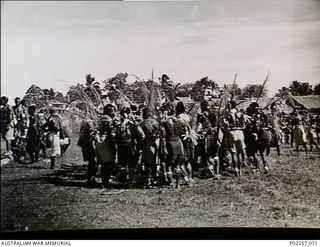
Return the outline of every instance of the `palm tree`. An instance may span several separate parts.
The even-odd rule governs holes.
[[[46,101],[49,99],[49,95],[50,91],[49,89],[45,89],[41,90],[43,91],[43,96]]]
[[[50,88],[49,93],[49,99],[52,99],[50,100],[55,99],[56,93],[54,89],[52,88]]]
[[[287,95],[290,94],[290,89],[284,86],[282,87],[281,87],[275,95],[277,97],[282,97]]]
[[[311,85],[307,82],[292,81],[289,87],[290,90],[292,95],[295,96],[300,96],[312,94],[314,92]]]
[[[208,75],[207,77],[203,77],[203,78],[195,82],[195,83],[192,89],[191,96],[192,99],[199,102],[204,100],[204,96],[205,92],[207,89],[212,90],[214,90],[218,88],[218,84],[214,81],[210,79],[208,79]]]
[[[95,80],[95,79],[91,74],[87,74],[86,77],[86,86],[91,86]]]

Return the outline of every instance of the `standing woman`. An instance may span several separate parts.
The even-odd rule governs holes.
[[[50,145],[50,151],[51,169],[54,169],[56,156],[57,157],[61,156],[60,136],[59,134],[61,130],[62,119],[61,118],[57,113],[55,108],[51,107],[49,109],[49,114],[50,114],[45,125],[46,125],[48,132],[48,141]]]

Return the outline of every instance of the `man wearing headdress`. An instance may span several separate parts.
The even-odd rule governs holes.
[[[142,113],[143,117],[143,120],[140,125],[142,129],[144,134],[144,138],[142,148],[142,159],[141,161],[144,166],[144,171],[146,179],[145,183],[146,183],[147,188],[153,186],[156,180],[157,170],[156,162],[157,148],[156,140],[160,127],[159,122],[152,117],[152,111],[148,108],[144,108]]]
[[[195,149],[195,155],[197,160],[200,156],[201,158],[201,162],[203,166],[206,163],[205,158],[205,141],[204,136],[202,132],[204,123],[207,123],[208,119],[209,111],[209,105],[207,101],[205,100],[200,103],[200,111],[197,115],[196,122],[196,131],[200,136],[200,140],[199,138],[198,144]],[[196,163],[198,166],[198,161]]]
[[[95,143],[97,161],[101,166],[101,174],[102,184],[104,188],[109,188],[109,181],[113,170],[115,166],[115,162],[116,152],[115,143],[114,136],[115,138],[114,123],[114,108],[112,104],[107,104],[104,108],[103,115],[101,116],[95,137]],[[95,166],[92,160],[92,171],[90,172],[88,171],[89,175],[93,176],[95,171]]]
[[[236,107],[236,102],[234,100],[230,100],[227,104],[226,108],[227,112],[228,113],[227,118],[229,122],[230,126],[235,127],[237,126],[237,115],[238,111]]]
[[[247,116],[248,115],[252,117],[256,114],[260,113],[259,112],[259,104],[255,102],[252,102],[246,109]]]
[[[202,138],[202,158],[204,163],[208,166],[211,173],[215,176],[216,175],[219,179],[219,164],[220,166],[218,155],[219,150],[220,146],[219,141],[219,137],[217,125],[218,125],[217,112],[210,112],[209,107],[206,105],[209,104],[205,101],[201,103],[201,114],[199,114],[197,120],[198,124],[197,129],[197,133],[199,133]],[[216,173],[215,175],[215,171],[214,167],[216,167]],[[213,110],[216,111],[217,109]]]
[[[193,141],[197,141],[191,139],[191,135],[190,135],[192,130],[190,124],[191,124],[191,120],[188,114],[186,113],[184,104],[181,101],[177,103],[176,108],[176,114],[178,122],[180,126],[180,137],[183,145],[184,151],[184,161],[181,165],[181,169],[184,176],[185,182],[188,184],[193,181],[192,176],[192,166],[191,164],[194,158],[194,145]]]
[[[136,161],[136,153],[141,151],[141,135],[143,132],[140,127],[132,117],[130,108],[124,107],[120,112],[121,117],[120,122],[116,130],[116,141],[118,153],[118,161],[121,167],[121,176],[120,174],[122,180],[128,180],[129,184],[129,188],[133,186],[137,159]]]
[[[166,163],[168,167],[169,172],[167,172],[169,182],[170,182],[172,187],[175,188],[180,189],[181,164],[183,163],[184,157],[183,145],[180,136],[181,130],[181,126],[178,122],[177,118],[174,116],[175,112],[172,106],[168,105],[164,111],[164,115],[162,119],[162,124],[164,128],[167,154],[166,157]],[[176,179],[175,181],[175,185],[173,184],[173,174]],[[172,169],[174,169],[174,173],[172,174]]]
[[[268,125],[268,118],[264,112],[261,109],[258,103],[256,102],[252,102],[246,110],[246,114],[250,117],[251,120],[255,122],[259,122],[262,128],[263,127],[267,127]]]
[[[134,169],[134,174],[136,174],[136,171],[139,170],[141,171],[141,164],[138,163],[141,161],[143,145],[143,140],[145,136],[142,129],[140,125],[143,119],[143,117],[137,106],[131,104],[130,108],[131,112],[129,118],[133,121],[132,132],[133,144],[132,142],[133,152],[133,159],[132,161]]]
[[[80,129],[80,133],[77,145],[81,147],[82,157],[83,155],[83,160],[88,162],[87,172],[86,173],[88,186],[93,186],[95,183],[95,177],[97,170],[95,158],[96,157],[94,145],[94,130],[93,121],[91,120],[84,120],[81,124]]]

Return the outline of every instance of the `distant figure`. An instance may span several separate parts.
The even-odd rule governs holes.
[[[128,182],[129,187],[133,187],[136,169],[137,161],[137,152],[139,153],[142,148],[141,142],[141,138],[139,138],[143,132],[141,128],[133,118],[131,112],[130,108],[124,107],[120,112],[121,117],[120,122],[116,129],[116,142],[118,150],[118,161],[121,167],[121,180],[124,182]]]
[[[1,137],[5,140],[6,144],[6,151],[10,158],[14,158],[12,156],[11,147],[11,143],[14,139],[14,125],[13,121],[14,117],[13,112],[11,108],[8,103],[8,99],[6,96],[2,96],[1,99]]]
[[[81,123],[79,139],[78,140],[77,145],[81,147],[82,156],[84,161],[88,161],[88,166],[86,175],[87,177],[87,182],[88,186],[92,186],[96,183],[95,181],[95,177],[97,170],[95,159],[96,155],[95,156],[95,151],[93,143],[94,137],[94,129],[92,121],[84,121]]]
[[[191,139],[185,135],[190,134],[191,130],[191,120],[189,116],[186,112],[184,104],[181,101],[177,103],[176,108],[176,112],[177,120],[180,126],[180,137],[183,145],[184,151],[184,161],[181,165],[181,170],[184,176],[184,177],[186,184],[192,183],[193,182],[192,173],[192,166],[191,164],[194,158],[194,154],[195,150],[194,145]]]
[[[155,183],[157,171],[156,162],[157,149],[156,140],[158,132],[160,128],[159,122],[156,120],[152,118],[152,113],[148,108],[144,108],[143,111],[143,119],[144,119],[140,125],[143,131],[144,135],[144,139],[142,147],[142,164],[144,164],[144,171],[146,179],[145,184],[147,188],[152,186]]]
[[[28,127],[28,116],[26,104],[26,101],[24,101],[24,106],[21,102],[21,98],[17,97],[15,99],[15,106],[11,107],[13,108],[15,129],[15,136],[22,137],[24,137],[26,133],[26,131]]]
[[[307,150],[307,137],[303,124],[303,119],[301,114],[297,112],[295,112],[293,116],[292,122],[293,128],[293,135],[296,146],[296,150],[299,156],[299,147],[301,144],[304,148],[307,156],[308,151]]]
[[[166,161],[169,172],[167,172],[169,182],[173,188],[180,189],[181,166],[184,160],[184,156],[183,145],[179,135],[181,130],[178,122],[174,114],[175,114],[174,109],[170,106],[168,106],[165,112],[162,120],[162,124],[164,128],[165,132],[166,150],[167,150]],[[173,182],[173,175],[175,176],[175,185]],[[174,173],[172,174],[172,169],[174,169]]]
[[[115,138],[115,132],[113,128],[114,120],[114,109],[113,105],[109,104],[104,107],[103,115],[100,118],[95,138],[96,155],[98,164],[101,165],[101,174],[102,184],[105,189],[109,188],[110,185],[109,182],[112,172],[115,166],[116,150],[114,136]]]
[[[29,121],[29,127],[27,133],[27,144],[26,148],[29,155],[30,155],[31,163],[37,162],[39,157],[40,136],[39,126],[39,122],[36,114],[35,113],[36,109],[36,105],[31,105],[28,107]]]
[[[307,128],[307,136],[310,146],[310,151],[314,150],[313,149],[313,146],[314,144],[319,152],[318,140],[317,125],[316,120],[314,116],[311,116],[309,122],[309,124]]]
[[[61,117],[57,114],[56,110],[54,107],[50,107],[49,112],[50,114],[45,125],[46,125],[48,132],[48,140],[50,147],[50,151],[51,169],[54,169],[56,157],[62,156],[61,155],[60,136],[60,132],[62,128],[62,121]]]
[[[40,110],[37,114],[38,123],[39,131],[39,149],[42,150],[43,155],[44,159],[46,159],[46,155],[47,137],[46,122],[47,120],[44,112],[42,111],[44,110]]]

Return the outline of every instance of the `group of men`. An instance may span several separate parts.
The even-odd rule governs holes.
[[[54,168],[56,157],[61,155],[66,148],[70,143],[70,141],[66,134],[65,128],[63,128],[61,117],[53,107],[49,106],[47,111],[36,109],[36,105],[32,104],[28,104],[26,100],[22,100],[18,97],[15,98],[15,105],[12,107],[8,104],[9,100],[6,96],[1,96],[1,136],[5,143],[5,153],[3,146],[1,149],[1,155],[13,159],[26,162],[29,157],[31,163],[38,162],[40,150],[42,150],[44,158],[50,157],[51,163],[51,168]],[[65,139],[65,143],[61,145],[63,139]]]
[[[100,172],[103,188],[109,188],[112,184],[112,178],[126,184],[130,187],[141,186],[148,188],[161,184],[166,184],[178,189],[182,183],[193,184],[193,170],[199,168],[200,164],[204,167],[208,167],[212,175],[220,179],[220,170],[228,167],[238,172],[234,158],[235,154],[249,157],[254,155],[257,151],[254,143],[270,145],[263,138],[256,129],[268,129],[272,135],[277,137],[275,146],[295,140],[296,146],[306,145],[308,134],[314,135],[312,144],[317,145],[320,122],[318,115],[308,114],[302,118],[301,113],[296,111],[289,115],[279,112],[273,103],[270,107],[270,115],[259,109],[259,104],[254,102],[246,110],[238,109],[235,101],[230,101],[222,111],[220,104],[211,104],[206,101],[201,102],[199,109],[194,110],[194,106],[187,110],[183,102],[169,102],[164,104],[158,109],[147,107],[143,105],[137,106],[124,107],[118,112],[113,104],[106,104],[97,122],[90,119],[84,119],[81,124],[79,137],[77,145],[81,147],[84,161],[88,162],[87,177],[87,183],[91,186],[97,183],[96,176]],[[7,154],[17,157],[23,147],[29,156],[31,162],[38,162],[40,149],[44,156],[50,157],[51,168],[54,168],[56,157],[61,156],[71,142],[68,136],[61,117],[54,107],[48,107],[48,112],[40,110],[17,97],[12,108],[8,105],[8,98],[4,96],[1,99],[1,134],[6,143]]]
[[[176,188],[180,188],[180,178],[183,174],[187,183],[192,181],[191,157],[192,147],[191,140],[183,137],[186,133],[191,131],[190,122],[190,117],[186,114],[183,103],[179,102],[176,107],[176,111],[171,105],[164,105],[161,109],[161,116],[155,116],[153,111],[146,107],[141,106],[138,108],[134,106],[122,108],[117,117],[115,107],[111,104],[107,104],[104,108],[102,115],[96,127],[91,121],[84,121],[81,126],[78,144],[82,150],[84,160],[88,162],[88,184],[94,184],[97,167],[101,165],[101,177],[103,186],[108,189],[111,175],[113,175],[117,164],[119,168],[119,180],[128,183],[130,188],[138,184],[137,178],[138,173],[142,181],[140,184],[145,187],[150,187],[154,186],[159,182],[158,176],[161,172],[163,181]]]
[[[106,104],[98,124],[91,121],[83,121],[80,132],[78,144],[81,148],[84,160],[88,162],[88,169],[87,178],[89,184],[95,184],[98,166],[101,167],[102,184],[106,188],[110,187],[111,176],[116,176],[120,181],[125,182],[131,187],[139,183],[138,179],[142,180],[142,187],[152,187],[160,183],[170,185],[174,188],[180,188],[180,183],[193,184],[193,169],[197,169],[200,164],[209,169],[213,176],[220,179],[220,169],[235,167],[230,157],[240,150],[250,156],[250,148],[245,144],[252,145],[246,141],[246,135],[240,142],[234,141],[236,137],[229,134],[234,130],[241,132],[249,126],[253,125],[270,130],[271,135],[278,136],[276,145],[280,145],[285,136],[283,128],[290,125],[292,141],[295,137],[294,130],[303,128],[307,134],[307,126],[296,119],[301,119],[300,113],[296,112],[288,116],[276,110],[271,105],[271,112],[269,116],[262,111],[257,103],[252,103],[246,110],[238,109],[234,101],[229,102],[223,112],[220,106],[203,101],[195,116],[187,111],[183,102],[163,104],[161,108],[156,111],[142,105],[138,107],[134,106],[122,108],[118,113],[112,104]],[[320,126],[319,118],[311,123]],[[293,120],[289,123],[285,121],[289,119]]]

